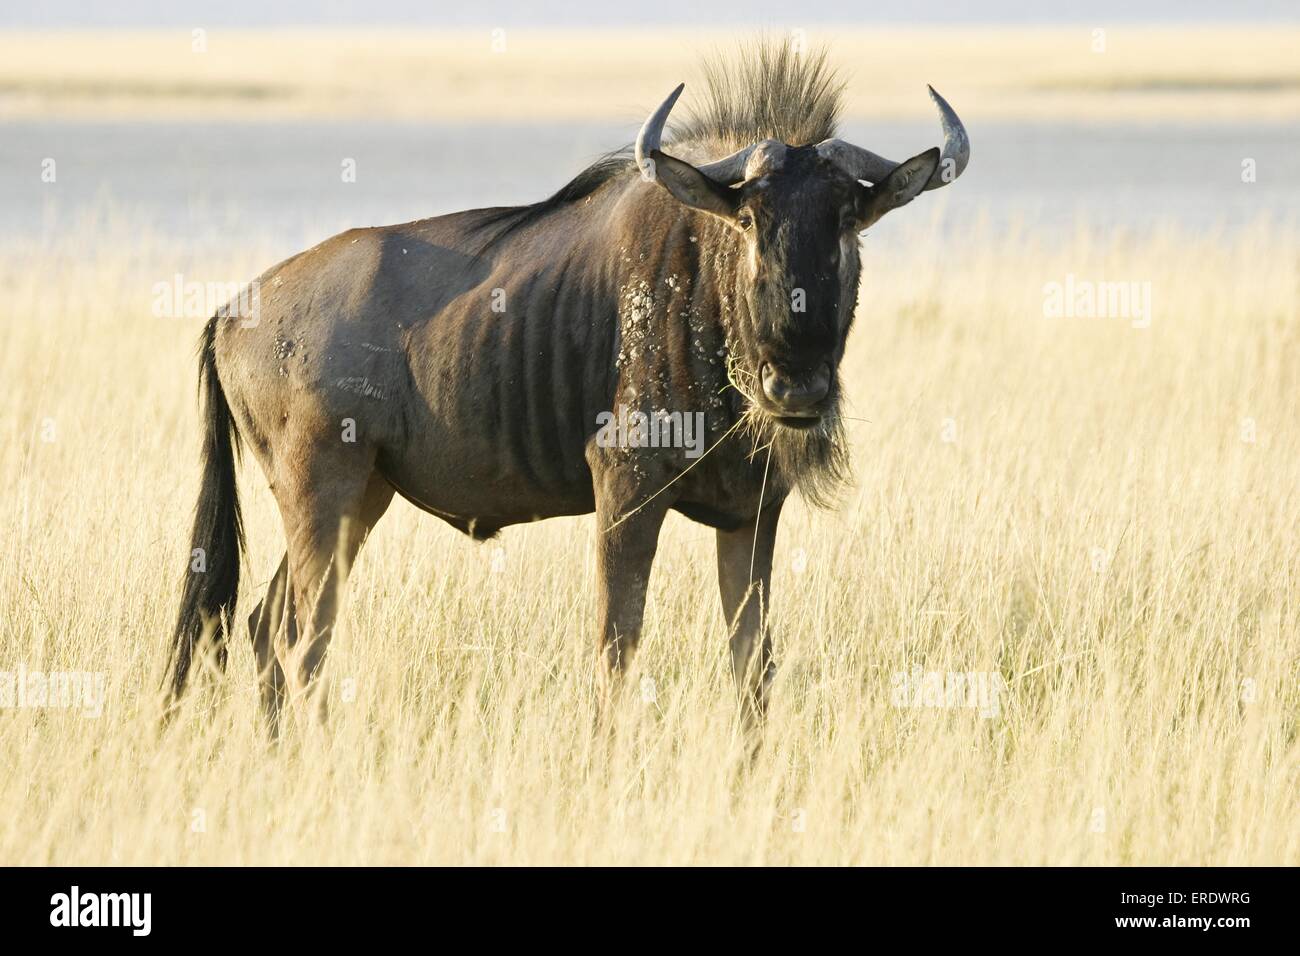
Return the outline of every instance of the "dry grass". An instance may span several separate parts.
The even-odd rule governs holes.
[[[99,720],[51,709],[0,712],[0,863],[868,863],[1221,864],[1300,863],[1297,624],[1300,445],[1295,415],[1300,349],[1296,302],[1300,237],[1264,224],[1233,236],[986,235],[869,260],[866,301],[847,362],[857,483],[831,514],[791,506],[779,536],[776,581],[780,666],[766,748],[748,777],[741,774],[708,530],[674,517],[664,533],[639,665],[657,699],[628,701],[611,756],[593,746],[592,519],[554,521],[506,531],[499,556],[400,504],[389,513],[363,556],[330,666],[336,685],[329,725],[270,749],[257,733],[251,654],[241,631],[225,682],[192,698],[171,732],[157,733],[155,701],[195,487],[194,323],[150,316],[151,285],[174,274],[249,277],[268,262],[266,249],[192,259],[132,231],[58,247],[6,246],[0,259],[6,397],[0,417],[0,667],[105,671],[110,698]],[[1155,321],[1145,330],[1118,319],[1044,319],[1043,284],[1066,276],[1151,281]],[[1008,684],[998,713],[893,706],[892,675],[909,669],[998,672]],[[260,474],[244,470],[251,547],[242,611],[278,560],[281,534]],[[926,236],[924,215],[898,225]]]
[[[0,118],[47,116],[277,119],[296,115],[511,120],[590,119],[639,121],[680,80],[697,80],[700,53],[735,47],[735,31],[518,30],[504,23],[504,49],[495,53],[491,31],[350,30],[207,31],[204,52],[193,52],[190,31],[0,34]],[[849,117],[932,117],[923,84],[933,83],[959,107],[965,120],[1052,118],[1116,120],[1294,119],[1300,116],[1299,28],[1291,25],[1154,27],[1090,24],[1055,28],[809,28],[800,39],[811,46],[830,42],[834,60],[851,76],[846,105]],[[1104,52],[1093,52],[1096,28],[1105,29]]]

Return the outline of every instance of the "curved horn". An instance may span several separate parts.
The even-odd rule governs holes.
[[[646,120],[637,137],[635,145],[635,154],[636,164],[645,179],[653,179],[653,160],[649,157],[652,151],[660,149],[663,130],[669,113],[684,89],[684,83],[680,83],[666,99]]]
[[[927,89],[940,114],[944,138],[939,167],[925,188],[927,190],[941,187],[950,183],[963,173],[969,162],[970,154],[970,143],[965,127],[947,101],[931,86],[927,85]]]
[[[969,139],[963,124],[944,98],[931,87],[927,86],[931,97],[939,111],[944,139],[939,165],[923,190],[931,190],[947,185],[961,175],[969,162],[970,150]],[[879,182],[896,167],[896,163],[862,148],[837,139],[830,139],[818,144],[816,148],[818,153],[834,163],[855,178],[875,183]]]
[[[684,83],[678,85],[660,106],[648,117],[637,137],[635,147],[636,164],[645,179],[654,179],[652,152],[661,149],[662,134],[669,114],[684,89]],[[697,167],[699,171],[717,183],[728,185],[743,181],[748,160],[759,143],[741,149],[726,157]]]
[[[753,144],[738,150],[724,158],[696,167],[703,173],[716,182],[726,185],[731,185],[743,181],[746,177],[746,168],[750,157],[758,144]]]

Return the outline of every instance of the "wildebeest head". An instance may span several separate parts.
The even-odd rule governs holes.
[[[644,124],[636,144],[636,160],[645,178],[657,180],[681,203],[719,218],[740,236],[744,251],[735,331],[731,344],[733,357],[754,386],[744,390],[757,411],[783,426],[795,429],[814,427],[835,409],[838,398],[838,368],[857,301],[859,275],[858,234],[891,210],[904,206],[923,191],[948,184],[964,170],[969,158],[968,138],[960,121],[943,98],[931,89],[945,132],[944,149],[934,148],[897,164],[834,137],[813,145],[793,145],[773,139],[761,140],[717,161],[695,166],[660,150],[664,122],[684,87],[679,85]]]

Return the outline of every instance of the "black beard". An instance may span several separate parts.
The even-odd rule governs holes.
[[[836,401],[815,425],[805,428],[793,428],[782,425],[769,414],[750,404],[746,410],[746,431],[755,457],[769,454],[762,450],[769,445],[774,482],[788,490],[798,490],[812,506],[829,509],[837,505],[852,476],[851,462],[842,422]]]
[[[842,421],[836,408],[831,408],[814,427],[803,429],[791,429],[770,421],[773,462],[808,502],[816,507],[829,509],[837,504],[851,477],[851,463],[847,448]]]

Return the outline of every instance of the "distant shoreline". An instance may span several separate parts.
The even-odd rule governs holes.
[[[0,31],[0,120],[39,117],[173,119],[277,119],[343,117],[376,119],[522,121],[587,119],[634,123],[677,82],[686,79],[688,106],[701,56],[757,36],[751,31],[659,29],[575,30],[280,29],[251,31],[215,29],[199,32],[188,30],[37,32]],[[845,118],[913,119],[932,115],[924,84],[933,83],[969,118],[1020,120],[1291,120],[1300,118],[1300,27],[1283,23],[1251,26],[1215,25],[1072,27],[891,27],[880,29],[813,27],[789,38],[810,48],[825,44],[846,78]]]

